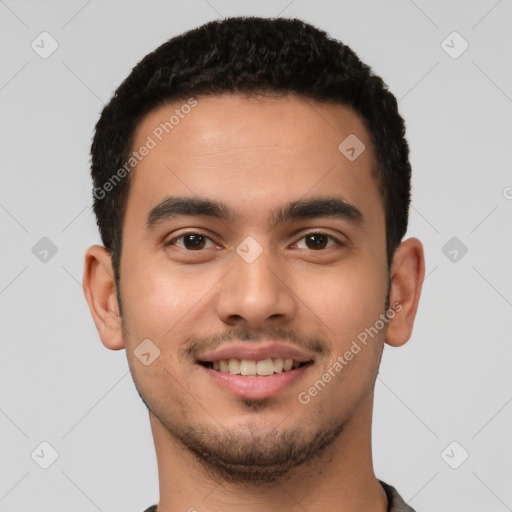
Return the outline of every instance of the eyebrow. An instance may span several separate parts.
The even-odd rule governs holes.
[[[356,226],[364,223],[364,215],[356,206],[337,196],[328,197],[317,197],[292,201],[283,206],[274,209],[269,215],[269,224],[272,228],[290,221],[298,219],[327,218],[334,218],[346,221]],[[227,205],[219,201],[198,197],[176,196],[167,196],[147,214],[146,227],[150,229],[162,222],[181,216],[207,216],[219,219],[226,222],[234,222],[240,217]]]

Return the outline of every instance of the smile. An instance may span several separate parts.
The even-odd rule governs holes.
[[[200,364],[205,367],[219,372],[233,375],[252,376],[260,376],[267,377],[277,373],[286,372],[299,368],[311,362],[302,362],[291,359],[285,359],[280,357],[272,358],[268,358],[259,360],[243,359],[239,359],[233,358],[214,361],[201,361]]]

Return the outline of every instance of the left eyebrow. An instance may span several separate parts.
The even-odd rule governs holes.
[[[356,225],[361,225],[364,221],[364,217],[361,211],[355,205],[351,204],[339,197],[318,197],[305,200],[292,201],[283,207],[278,208],[272,212],[269,223],[273,227],[291,220],[307,218],[336,218],[350,223]]]
[[[336,218],[350,223],[354,225],[361,225],[365,221],[362,213],[356,206],[337,196],[329,197],[319,197],[292,201],[281,207],[277,208],[270,213],[269,224],[272,228],[293,220],[310,218]],[[228,222],[235,222],[240,217],[227,205],[218,201],[198,197],[176,196],[167,196],[147,214],[146,226],[150,229],[159,223],[180,216],[208,216]]]

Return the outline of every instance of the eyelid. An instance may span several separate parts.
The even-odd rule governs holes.
[[[190,230],[173,237],[167,241],[166,240],[163,244],[164,247],[175,245],[175,242],[180,239],[189,235],[199,235],[211,242],[216,246],[220,245],[210,236],[204,233],[199,229],[197,230]],[[201,252],[203,249],[195,251],[184,248],[178,247],[181,249],[188,252]]]
[[[289,245],[296,245],[300,241],[309,235],[317,234],[326,236],[335,242],[335,245],[344,246],[345,242],[340,239],[340,237],[331,234],[320,229],[314,229],[304,233],[301,233],[294,243]],[[204,233],[199,230],[189,230],[189,231],[179,234],[163,244],[164,246],[168,246],[175,245],[175,242],[180,239],[189,235],[198,235],[202,236],[213,243],[216,247],[220,245],[208,235]],[[183,248],[179,248],[187,252],[201,252],[205,249],[200,249],[196,251]],[[321,252],[327,249],[323,249],[316,251],[312,249],[308,249],[315,252]]]
[[[300,237],[297,240],[293,245],[297,244],[298,242],[309,235],[323,235],[335,241],[335,245],[342,246],[346,245],[345,244],[340,238],[341,237],[336,236],[324,231],[321,229],[313,229],[308,232],[304,233],[301,233]],[[315,252],[322,252],[322,250],[316,251],[312,249],[308,249]],[[327,249],[322,249],[325,250]]]

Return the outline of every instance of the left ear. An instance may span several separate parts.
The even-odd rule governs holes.
[[[386,335],[386,343],[392,346],[397,347],[406,343],[411,335],[420,297],[425,271],[424,253],[422,243],[416,238],[409,238],[401,243],[395,252],[390,271],[390,309],[395,309],[395,315],[390,319]]]

